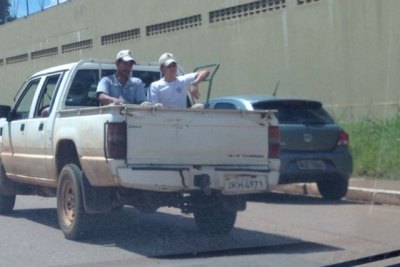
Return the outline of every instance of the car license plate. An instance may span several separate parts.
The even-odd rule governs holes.
[[[234,177],[226,178],[224,188],[226,193],[236,193],[253,192],[264,191],[268,188],[267,187],[266,177],[259,176],[255,177],[247,176],[238,176]]]
[[[326,168],[326,167],[325,163],[321,160],[298,160],[297,163],[298,168],[301,170],[325,170]]]

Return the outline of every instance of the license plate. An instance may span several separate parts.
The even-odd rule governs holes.
[[[298,162],[297,160],[297,165],[300,170],[325,170],[326,168],[326,167],[325,163],[321,160],[299,160]]]
[[[243,176],[237,176],[230,178],[226,178],[224,187],[225,191],[225,192],[232,193],[257,192],[260,191],[265,191],[267,188],[266,177],[262,177],[258,176],[257,177]]]

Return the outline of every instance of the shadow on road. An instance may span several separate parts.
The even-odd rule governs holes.
[[[93,232],[88,239],[80,242],[92,245],[117,247],[144,256],[158,258],[177,258],[212,257],[230,255],[247,255],[273,253],[313,253],[317,252],[341,250],[340,248],[324,245],[282,235],[272,234],[235,227],[229,235],[204,235],[197,230],[193,218],[185,215],[171,214],[168,209],[162,209],[163,212],[158,212],[151,214],[144,214],[133,208],[126,207],[120,211],[106,215],[98,216],[96,222],[92,226]],[[16,210],[12,216],[16,218],[22,218],[54,228],[59,228],[56,215],[56,211],[53,207],[43,209],[34,209]]]
[[[56,209],[52,208],[43,208],[39,209],[22,209],[14,210],[11,216],[11,217],[18,218],[27,219],[34,222],[54,228],[59,229],[57,218],[57,216]]]
[[[299,195],[282,193],[272,192],[267,193],[248,195],[248,201],[260,202],[280,204],[301,205],[339,205],[358,204],[362,205],[364,203],[347,200],[346,199],[340,200],[327,200],[323,198],[318,196],[308,195]]]
[[[230,234],[226,235],[206,235],[199,232],[196,227],[193,218],[188,216],[159,212],[152,214],[144,214],[132,208],[125,208],[116,215],[104,217],[94,232],[93,238],[87,241],[88,243],[109,246],[109,245],[116,246],[135,253],[150,257],[173,258],[202,257],[224,255],[234,255],[276,253],[279,251],[283,253],[305,253],[309,252],[338,250],[340,249],[320,244],[312,243],[302,240],[281,235],[264,233],[259,231],[254,231],[241,228],[234,228]]]

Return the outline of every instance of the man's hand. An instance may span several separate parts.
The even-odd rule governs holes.
[[[111,104],[117,105],[121,105],[125,103],[125,101],[121,99],[113,98]]]
[[[196,99],[199,99],[200,97],[200,93],[197,86],[192,84],[189,89],[189,91],[192,97]]]
[[[98,99],[102,105],[121,105],[125,103],[127,102],[121,97],[119,98],[112,97],[104,93],[101,93],[98,97]]]

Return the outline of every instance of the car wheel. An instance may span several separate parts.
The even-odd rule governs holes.
[[[332,178],[324,180],[324,179],[317,181],[318,190],[323,198],[329,200],[339,200],[345,196],[347,192],[349,179],[346,177],[341,176],[337,176],[337,177]]]
[[[0,210],[0,214],[4,215],[9,214],[13,211],[15,205],[16,195],[6,194],[3,193],[5,192],[1,192],[4,187],[7,187],[7,183],[10,183],[7,176],[6,177],[5,171],[3,167],[0,162]]]
[[[89,221],[88,223],[89,215],[85,213],[83,199],[81,182],[82,178],[82,172],[78,166],[74,164],[67,164],[62,170],[60,174],[57,190],[57,214],[59,225],[66,238],[72,240],[78,240],[84,238],[88,231]]]
[[[237,211],[228,210],[221,205],[223,204],[219,203],[214,206],[212,206],[205,208],[199,208],[194,211],[194,218],[197,226],[200,231],[207,234],[226,234],[230,232],[234,226],[237,214]]]
[[[15,195],[4,195],[0,193],[0,213],[1,215],[5,215],[9,214],[13,211],[15,203],[16,197]]]

